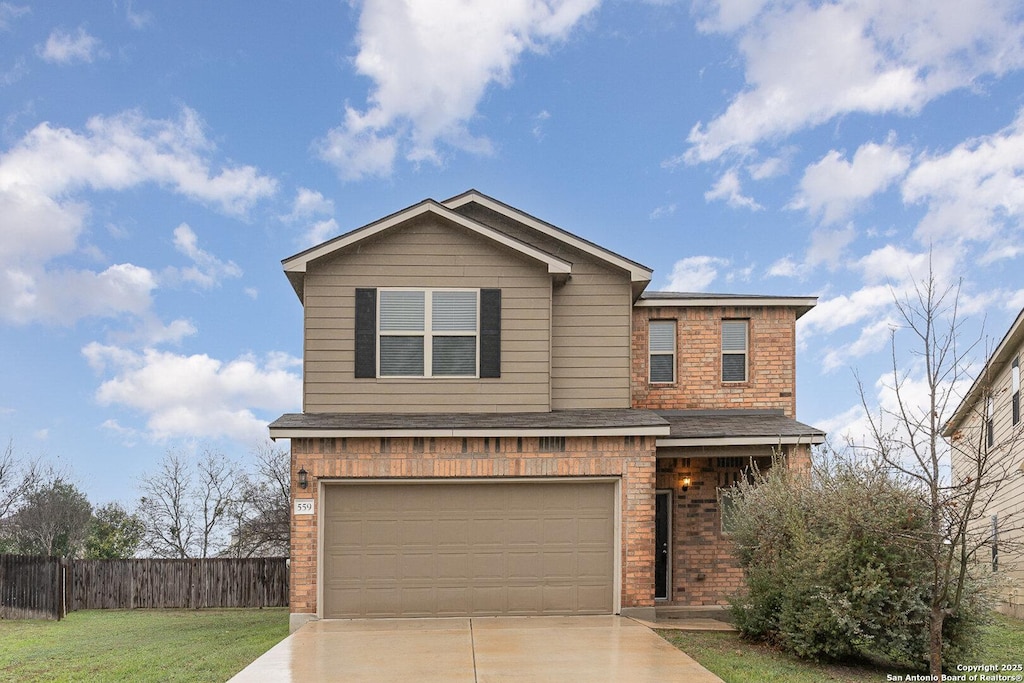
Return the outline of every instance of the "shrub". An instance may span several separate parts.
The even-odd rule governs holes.
[[[836,461],[815,469],[810,477],[789,470],[778,460],[767,474],[756,473],[751,482],[741,482],[722,495],[732,497],[728,522],[737,556],[747,576],[747,592],[733,601],[734,622],[745,636],[772,641],[799,656],[814,659],[867,659],[917,667],[927,663],[931,565],[918,543],[927,531],[928,509],[915,490],[892,475]],[[950,657],[965,657],[977,639],[985,608],[979,599],[972,599],[967,608],[947,619],[944,636]]]

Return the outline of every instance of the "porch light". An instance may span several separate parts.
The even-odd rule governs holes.
[[[303,467],[297,472],[298,478],[298,486],[302,489],[307,489],[309,483],[308,480],[308,475],[307,471]]]
[[[687,492],[688,489],[692,483],[691,477],[687,476],[682,477],[680,482],[681,484],[681,488],[683,492]]]

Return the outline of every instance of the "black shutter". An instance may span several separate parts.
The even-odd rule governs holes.
[[[376,378],[376,320],[377,290],[372,288],[356,288],[355,295],[355,363],[354,373],[356,378]]]
[[[501,289],[480,289],[480,360],[479,377],[484,378],[497,378],[501,376]]]

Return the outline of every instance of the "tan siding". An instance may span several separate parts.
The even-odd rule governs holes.
[[[632,297],[628,277],[585,261],[576,261],[574,266],[572,279],[563,287],[555,290],[553,302],[552,351],[552,406],[557,409],[611,407],[630,407],[630,329]]]
[[[549,410],[549,396],[551,279],[545,266],[435,217],[419,219],[309,266],[305,281],[305,321],[304,410],[308,412],[427,412],[441,410],[488,412]],[[481,380],[427,379],[354,379],[354,294],[356,287],[433,287],[502,288],[502,378]]]
[[[533,232],[502,215],[471,203],[459,209],[461,213],[519,239],[530,242],[573,263],[572,276],[566,284],[555,288],[552,301],[551,374],[551,405],[553,409],[620,407],[630,407],[630,371],[632,295],[629,275],[625,272],[608,266],[590,255],[547,237]],[[573,373],[573,378],[566,377],[565,368],[590,368],[590,376]],[[580,365],[580,359],[586,359],[588,365]],[[581,382],[588,390],[580,391]]]
[[[1021,355],[1024,362],[1024,345],[1019,345],[1002,367],[996,368],[992,388],[994,400],[994,442],[992,449],[996,459],[991,476],[1003,478],[1003,483],[994,499],[983,512],[983,516],[979,523],[990,529],[992,515],[998,515],[1000,530],[999,574],[1000,580],[1000,597],[1006,607],[1024,610],[1024,553],[1019,549],[1024,541],[1024,476],[1018,470],[1024,462],[1024,420],[1014,426],[1012,422],[1012,394],[1011,363],[1014,355]],[[970,471],[971,454],[986,443],[985,420],[986,413],[985,398],[975,403],[954,437],[954,469],[960,474]],[[991,551],[986,546],[978,556],[983,569],[991,569]]]

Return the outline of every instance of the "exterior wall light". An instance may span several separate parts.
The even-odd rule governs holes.
[[[303,467],[297,472],[298,478],[298,487],[304,490],[307,489],[309,484],[308,479],[308,475],[307,471]]]
[[[692,483],[691,477],[687,476],[682,477],[680,482],[682,491],[686,493],[688,489]]]

